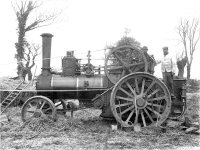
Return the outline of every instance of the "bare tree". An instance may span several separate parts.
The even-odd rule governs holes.
[[[187,79],[190,79],[191,75],[191,68],[193,60],[194,52],[196,51],[198,42],[199,42],[200,36],[199,20],[197,19],[192,19],[192,21],[185,19],[186,20],[181,20],[181,22],[179,26],[178,27],[178,33],[181,39],[181,43],[183,44],[183,47],[186,59],[185,57],[185,59],[187,66]],[[184,63],[184,61],[181,62]]]
[[[29,44],[29,43],[25,37],[26,37],[26,33],[35,29],[46,26],[52,24],[57,16],[55,13],[48,15],[38,14],[40,15],[35,14],[35,10],[41,6],[41,5],[36,2],[31,1],[33,0],[23,1],[22,0],[14,5],[13,4],[13,8],[15,12],[17,18],[18,24],[17,30],[18,32],[18,42],[16,43],[15,44],[17,52],[15,56],[18,65],[17,70],[18,77],[24,79],[28,73],[30,80],[31,74],[31,69],[35,64],[35,58],[38,54],[39,47],[33,44]],[[35,19],[31,20],[29,19],[31,14],[36,15]],[[27,63],[23,64],[24,60]],[[30,62],[32,58],[32,63],[30,63]],[[28,25],[28,21],[30,22]]]
[[[184,54],[184,51],[181,53],[182,54],[176,57],[176,62],[178,70],[178,77],[183,78],[184,74],[184,70],[187,62],[187,58]]]
[[[40,48],[40,46],[35,44],[31,44],[31,46],[28,42],[26,45],[26,47],[27,47],[25,52],[24,53],[24,59],[26,62],[24,65],[22,77],[23,77],[24,80],[27,74],[28,76],[28,80],[31,80],[32,78],[32,74],[31,70],[35,65],[35,58],[38,56],[39,52],[38,52]]]

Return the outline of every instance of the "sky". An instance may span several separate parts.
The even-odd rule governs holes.
[[[199,0],[41,0],[37,2],[43,3],[36,13],[49,14],[53,12],[58,12],[59,16],[52,25],[34,30],[26,34],[27,40],[34,43],[41,44],[42,38],[39,36],[43,33],[49,33],[53,34],[52,43],[51,67],[56,68],[61,68],[61,56],[65,56],[67,50],[74,50],[77,58],[86,59],[87,51],[91,49],[92,61],[93,65],[104,65],[104,61],[102,60],[105,56],[105,50],[106,45],[114,45],[124,34],[125,28],[131,29],[129,35],[141,43],[141,46],[147,46],[149,49],[149,53],[154,55],[157,60],[161,59],[163,55],[162,51],[162,47],[167,46],[169,47],[169,52],[175,57],[180,54],[182,48],[176,28],[180,23],[181,18],[200,18]],[[16,61],[14,57],[16,50],[14,44],[17,40],[17,21],[12,6],[14,4],[20,0],[5,0],[0,2],[0,18],[1,16],[0,32],[2,36],[0,36],[1,45],[0,66],[0,76],[16,76]],[[200,64],[200,41],[194,55],[194,59],[191,72],[191,78],[200,79],[200,69],[198,69]],[[41,73],[41,55],[39,55],[36,62],[37,66],[37,74]],[[161,77],[160,64],[156,68],[155,76]],[[30,20],[36,16],[30,16]],[[85,63],[85,59],[81,62]]]

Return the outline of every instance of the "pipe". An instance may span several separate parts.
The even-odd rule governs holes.
[[[45,73],[49,74],[50,72],[50,68],[51,70],[50,66],[51,52],[51,40],[53,36],[52,34],[48,33],[43,33],[42,35],[41,33],[42,39],[42,74],[47,74]]]

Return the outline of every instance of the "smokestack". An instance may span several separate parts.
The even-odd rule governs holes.
[[[48,33],[44,33],[40,36],[42,36],[42,73],[50,73],[50,67],[51,51],[51,40],[53,36],[52,34]]]

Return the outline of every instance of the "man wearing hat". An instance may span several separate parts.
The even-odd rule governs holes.
[[[175,64],[172,58],[169,54],[168,49],[168,47],[163,47],[162,50],[163,48],[163,52],[164,56],[162,61],[161,59],[161,68],[164,82],[168,88],[170,93],[171,93],[172,96],[174,96],[173,85],[173,77],[175,74]]]
[[[151,74],[155,73],[154,72],[154,68],[156,64],[156,62],[153,55],[150,55],[146,52],[148,52],[148,47],[147,46],[143,46],[141,49],[143,52],[148,62],[148,72]]]

